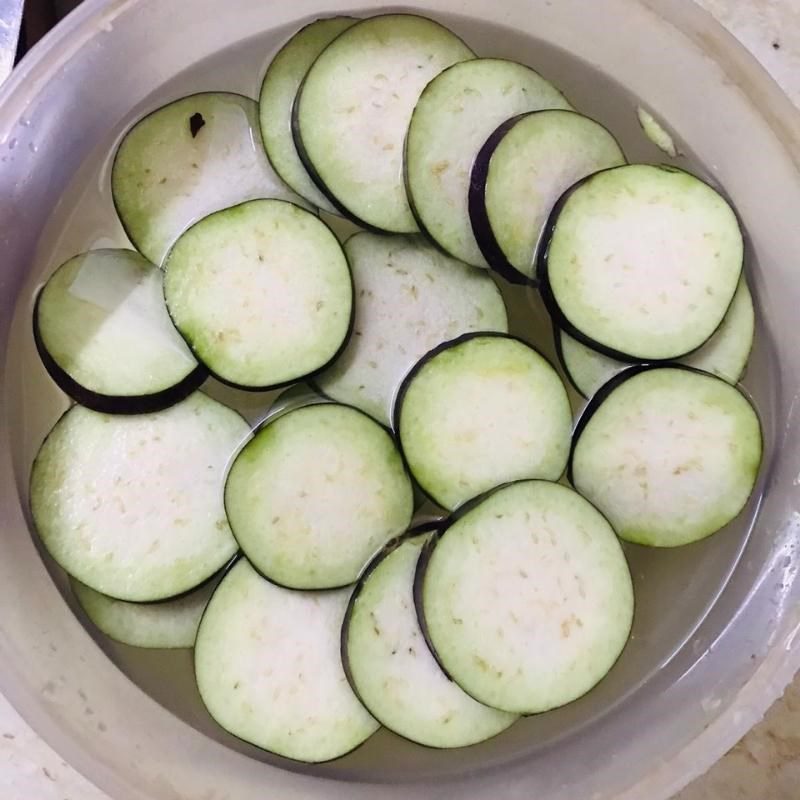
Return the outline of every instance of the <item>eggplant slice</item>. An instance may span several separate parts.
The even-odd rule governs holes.
[[[261,748],[297,761],[317,763],[339,758],[359,746],[380,727],[354,695],[344,673],[339,649],[340,633],[351,590],[317,593],[291,591],[277,586],[262,578],[244,558],[230,570],[212,597],[200,626],[195,647],[195,672],[200,695],[213,718],[230,733]]]
[[[413,113],[406,140],[406,180],[412,208],[422,229],[446,252],[470,265],[488,268],[488,263],[481,252],[472,230],[468,206],[468,197],[472,167],[479,152],[490,135],[502,122],[521,113],[552,108],[571,109],[561,92],[532,69],[517,63],[500,59],[476,59],[458,64],[444,71],[427,85]]]
[[[554,368],[535,349],[519,339],[499,334],[468,334],[427,354],[408,376],[401,389],[396,409],[396,429],[409,467],[418,484],[442,507],[453,511],[467,501],[502,484],[528,478],[559,479],[564,472],[569,455],[572,427],[572,413],[566,389]]]
[[[429,650],[417,618],[413,597],[414,576],[421,551],[435,534],[435,525],[415,529],[386,547],[371,563],[352,595],[342,630],[342,656],[348,678],[356,693],[375,718],[388,728],[410,740],[429,747],[450,748],[472,745],[497,735],[515,722],[518,716],[492,709],[473,700],[446,676]]]
[[[701,540],[723,528],[742,511],[753,491],[762,460],[763,443],[759,419],[749,400],[737,389],[718,378],[688,367],[634,367],[616,376],[597,393],[578,422],[570,464],[570,478],[573,485],[605,514],[621,538],[634,543],[659,547],[673,547]]]
[[[275,198],[305,204],[301,198],[285,186],[268,161],[260,140],[257,104],[250,98],[227,92],[205,92],[179,99],[145,116],[126,133],[115,155],[111,178],[113,199],[121,222],[136,249],[157,266],[161,266],[169,250],[181,234],[194,223],[214,212],[255,198]]]
[[[292,133],[292,117],[295,100],[302,81],[311,66],[320,54],[337,36],[358,21],[354,18],[339,16],[315,20],[299,30],[280,50],[269,65],[261,88],[259,106],[259,118],[262,138],[270,163],[285,183],[301,196],[322,210],[331,213],[338,213],[336,209],[316,185],[303,164],[296,147]]]
[[[200,361],[219,379],[238,388],[258,391],[285,386],[318,372],[334,360],[347,342],[352,325],[353,287],[346,256],[333,232],[315,215],[286,201],[254,200],[208,216],[184,233],[171,251],[165,265],[164,291],[170,316]]]
[[[34,339],[43,364],[59,388],[82,405],[100,412],[133,414],[159,411],[184,399],[203,383],[209,373],[198,362],[171,322],[164,301],[162,272],[133,250],[93,250],[71,259],[56,270],[37,297],[34,313]]]
[[[498,287],[488,273],[474,269],[443,254],[420,237],[402,236],[383,236],[360,232],[344,244],[353,274],[355,289],[355,318],[353,336],[338,360],[314,380],[320,390],[335,400],[358,407],[383,424],[390,425],[397,392],[405,376],[419,359],[439,344],[471,331],[508,331],[506,308]]]
[[[630,571],[616,535],[604,517],[589,502],[567,486],[541,481],[522,481],[497,490],[459,516],[424,555],[417,576],[418,608],[428,640],[446,672],[459,686],[482,703],[514,714],[540,713],[569,703],[592,689],[611,669],[625,646],[632,626],[634,600]]]
[[[325,402],[290,411],[264,426],[243,449],[231,467],[225,491],[225,503],[229,520],[239,544],[256,569],[275,583],[297,589],[327,589],[353,584],[372,555],[408,527],[413,511],[413,491],[400,454],[390,434],[365,414],[353,408]]]
[[[534,280],[536,251],[550,212],[561,195],[577,181],[597,171],[625,164],[625,157],[615,138],[600,124],[575,112],[560,110],[544,110],[513,117],[495,130],[479,152],[472,169],[469,204],[473,232],[480,249],[492,268],[514,283],[529,283]]]
[[[238,550],[224,512],[222,492],[227,465],[251,430],[241,415],[197,391],[184,401],[162,412],[133,416],[112,416],[74,406],[60,418],[39,450],[31,471],[30,504],[35,526],[47,551],[70,575],[96,591],[124,601],[145,602],[174,597],[195,588],[221,569]]]
[[[570,189],[558,203],[548,224],[547,241],[539,256],[538,276],[544,302],[557,325],[579,341],[609,356],[630,362],[672,360],[686,356],[702,346],[719,327],[732,301],[743,270],[744,242],[735,212],[718,192],[687,172],[667,166],[629,165],[599,172]]]
[[[409,204],[403,179],[404,139],[413,110],[426,84],[448,66],[474,57],[474,53],[454,34],[435,21],[411,14],[387,14],[360,21],[341,34],[321,53],[306,75],[297,98],[293,130],[298,150],[310,174],[337,209],[364,227],[396,233],[413,233],[419,230]]]

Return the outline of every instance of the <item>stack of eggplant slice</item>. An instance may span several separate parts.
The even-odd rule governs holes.
[[[521,716],[546,712],[584,696],[611,670],[627,643],[635,610],[631,576],[620,540],[658,547],[680,546],[712,535],[738,516],[753,491],[763,455],[759,418],[739,387],[753,342],[754,308],[743,271],[743,241],[736,215],[719,191],[675,166],[629,164],[611,132],[574,109],[560,91],[528,65],[478,56],[454,32],[420,15],[392,14],[363,19],[339,17],[314,21],[295,34],[267,65],[259,102],[227,92],[193,94],[154,111],[129,129],[116,152],[111,180],[116,210],[134,248],[78,254],[54,272],[35,299],[34,338],[47,372],[76,403],[57,421],[32,464],[31,515],[45,548],[70,577],[79,604],[102,633],[131,646],[194,649],[197,686],[210,714],[230,733],[280,756],[311,763],[338,758],[365,742],[381,725],[414,742],[434,748],[467,747],[502,733]],[[531,337],[532,319],[509,317],[504,298],[538,291],[550,316],[560,363],[550,364]],[[255,393],[293,386],[256,425],[210,396],[218,382]],[[588,401],[577,421],[563,375]],[[363,229],[341,243],[336,219],[343,216]]]

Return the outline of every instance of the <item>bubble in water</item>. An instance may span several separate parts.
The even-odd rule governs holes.
[[[29,119],[25,118],[21,119],[21,125],[25,127],[29,127],[32,125],[32,121]]]
[[[38,152],[38,147],[34,142],[30,142],[28,146],[30,151],[34,154]]]
[[[16,138],[12,138],[9,142],[8,144],[8,148],[9,150],[13,150],[16,148],[18,141]]]

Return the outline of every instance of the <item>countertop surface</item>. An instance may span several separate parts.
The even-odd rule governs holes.
[[[797,800],[800,796],[800,680],[799,676],[782,699],[775,704],[763,721],[706,774],[680,793],[674,800]],[[95,788],[72,769],[35,734],[4,699],[0,696],[0,799],[5,800],[108,800],[107,796]],[[800,107],[800,0],[697,0],[742,41],[770,72],[796,104]]]

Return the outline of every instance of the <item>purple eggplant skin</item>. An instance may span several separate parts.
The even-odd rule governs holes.
[[[58,365],[44,344],[38,324],[38,313],[41,296],[41,291],[36,298],[33,316],[33,333],[36,349],[45,368],[52,379],[61,390],[80,405],[97,412],[118,415],[133,415],[157,412],[173,406],[186,398],[199,388],[209,376],[208,371],[201,363],[178,383],[161,391],[145,395],[127,396],[107,395],[90,390],[80,384]]]
[[[485,201],[486,185],[491,159],[496,149],[507,134],[518,122],[536,112],[528,112],[513,117],[502,123],[489,137],[478,153],[472,166],[468,196],[468,209],[473,233],[480,250],[492,269],[509,283],[525,286],[537,286],[537,281],[522,274],[509,262],[496,239],[491,227]]]

